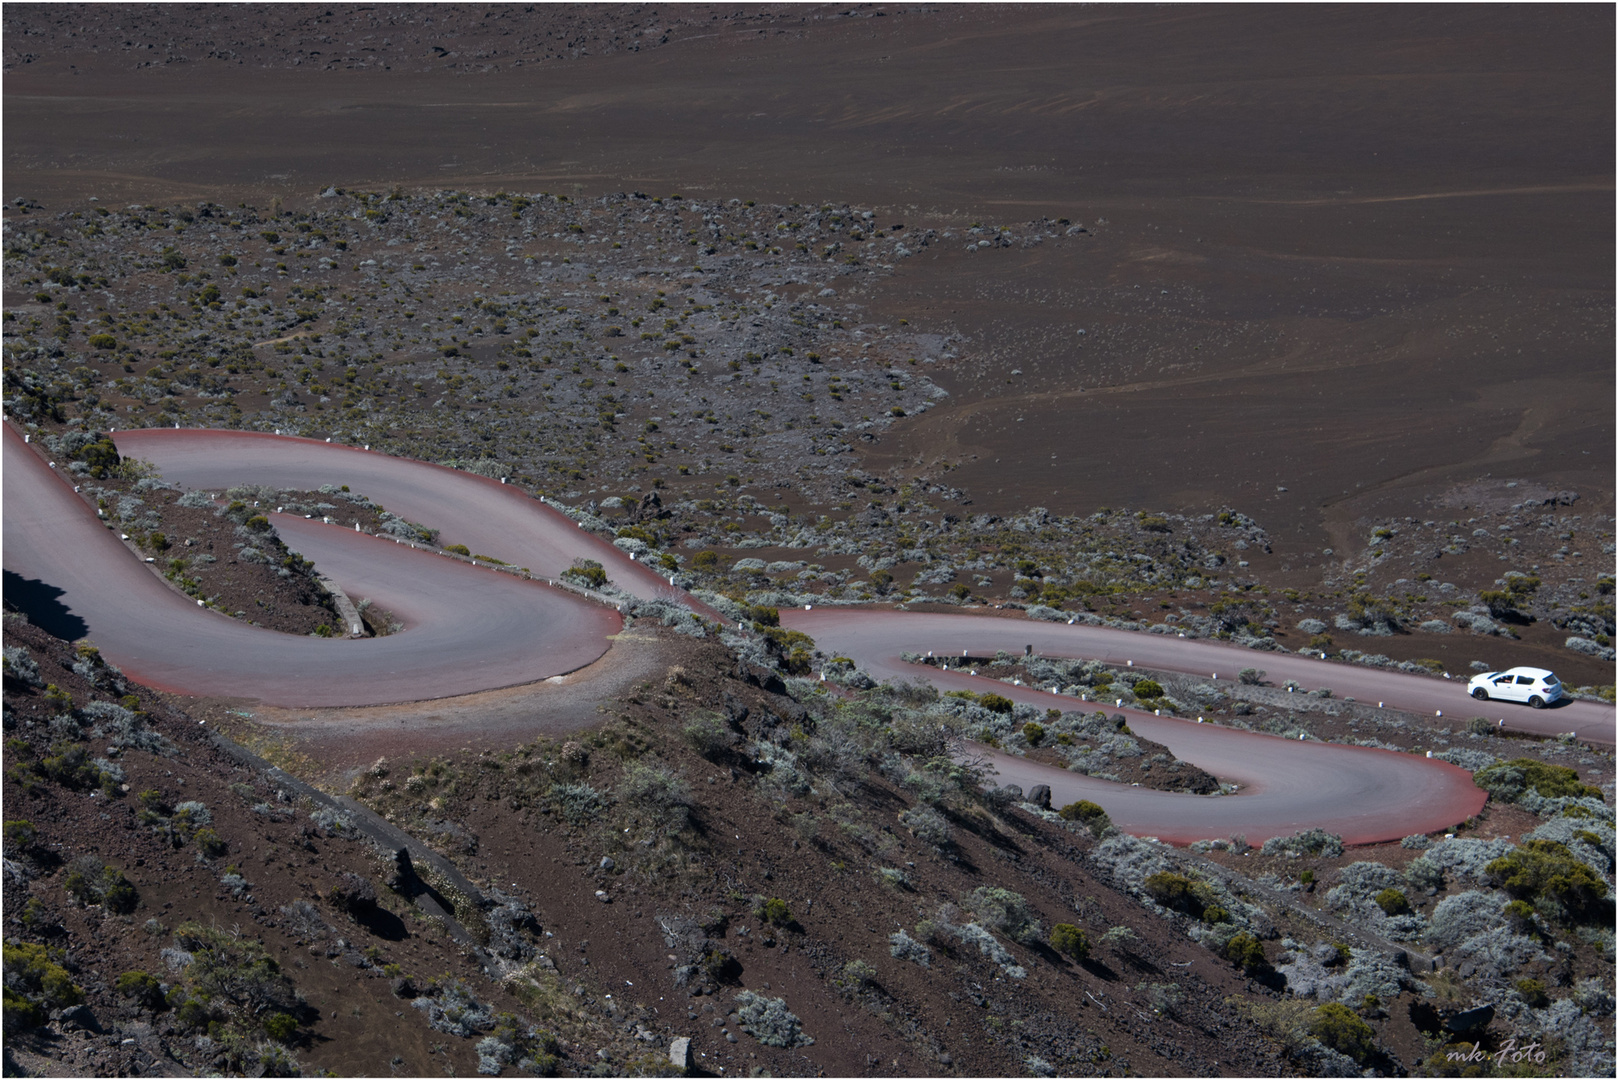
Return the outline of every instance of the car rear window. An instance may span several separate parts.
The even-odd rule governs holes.
[[[1559,685],[1559,679],[1553,674],[1552,674],[1545,677],[1544,682],[1546,686],[1552,686]]]

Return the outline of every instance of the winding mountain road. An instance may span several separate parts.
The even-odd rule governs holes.
[[[177,693],[251,698],[286,707],[355,706],[433,699],[534,682],[583,668],[605,655],[623,622],[615,610],[565,591],[343,528],[278,513],[270,517],[285,541],[353,595],[366,595],[402,617],[406,632],[379,639],[333,641],[298,638],[254,628],[194,604],[142,565],[55,469],[9,425],[5,425],[4,560],[9,586],[54,597],[69,618],[80,619],[107,659],[141,682]],[[1203,797],[1125,787],[1006,755],[993,755],[1003,782],[1050,784],[1057,804],[1083,797],[1100,802],[1127,831],[1179,842],[1244,833],[1250,842],[1319,825],[1361,844],[1446,828],[1481,809],[1484,796],[1465,771],[1446,763],[1389,751],[1304,742],[1125,710],[1133,729],[1223,779],[1243,785],[1239,796]],[[185,488],[213,490],[249,483],[299,489],[345,484],[402,517],[440,530],[444,540],[553,578],[580,556],[600,561],[619,588],[646,599],[675,593],[665,579],[513,486],[442,467],[317,441],[243,432],[146,429],[115,433],[119,452],[156,463],[166,479]],[[1271,675],[1416,712],[1478,713],[1460,683],[1232,648],[1216,643],[1090,627],[988,617],[835,609],[782,612],[783,625],[809,633],[828,652],[848,656],[878,679],[930,678],[941,686],[985,689],[989,680],[905,664],[900,651],[982,654],[1031,646],[1039,653],[1230,678],[1243,666],[1263,666]],[[1614,710],[1582,701],[1544,714],[1516,708],[1503,715],[1511,726],[1613,743]],[[1051,705],[1051,695],[991,682],[996,692],[1037,705]]]

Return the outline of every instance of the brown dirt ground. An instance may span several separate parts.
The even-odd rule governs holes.
[[[563,1036],[563,1071],[587,1071],[598,1047],[621,1064],[635,1054],[631,1020],[694,1037],[700,1072],[766,1069],[786,1075],[1008,1074],[1032,1047],[1069,1058],[1086,1070],[1188,1073],[1277,1071],[1275,1054],[1223,1000],[1255,987],[1088,875],[1075,859],[1088,840],[1013,813],[962,817],[947,857],[932,853],[887,819],[909,800],[875,775],[844,794],[846,830],[827,818],[813,831],[786,827],[792,815],[820,816],[828,800],[811,796],[763,810],[742,760],[711,762],[685,750],[673,731],[692,710],[740,700],[758,717],[785,707],[782,700],[736,679],[733,661],[720,648],[683,640],[679,678],[640,684],[606,727],[587,737],[578,779],[610,788],[632,746],[656,746],[701,794],[687,867],[644,862],[633,816],[573,827],[527,799],[523,770],[501,765],[567,750],[545,738],[513,752],[459,750],[422,758],[404,754],[361,774],[353,792],[453,857],[482,888],[496,887],[529,900],[547,936],[540,942],[581,1007],[534,1014]],[[119,1000],[110,983],[124,969],[159,970],[163,933],[187,918],[236,928],[262,939],[319,1014],[294,1048],[306,1066],[348,1075],[464,1073],[473,1067],[470,1043],[430,1032],[376,970],[353,959],[368,947],[418,981],[456,975],[499,1010],[527,1008],[481,979],[461,950],[382,889],[384,913],[365,926],[351,923],[322,898],[344,870],[380,877],[368,848],[301,829],[305,808],[278,802],[273,781],[239,767],[206,742],[206,727],[150,693],[136,694],[152,726],[179,744],[173,757],[127,751],[120,757],[129,791],[107,799],[41,782],[25,793],[8,784],[7,816],[34,821],[44,836],[27,894],[42,901],[30,930],[64,951],[106,1036],[52,1027],[7,1043],[16,1066],[98,1073],[160,1069],[172,1052],[186,1069],[207,1066],[166,1014],[144,1014]],[[1029,977],[1012,985],[972,952],[937,946],[930,971],[888,957],[886,938],[982,883],[1013,881],[1048,923],[1073,918],[1095,931],[1116,924],[1136,925],[1142,941],[1129,955],[1102,950],[1083,965],[1069,964],[1042,947],[1016,948]],[[721,918],[710,943],[732,954],[740,968],[696,994],[673,985],[659,914]],[[796,1052],[722,1039],[730,995],[741,987],[786,997],[817,1043]],[[205,802],[229,851],[209,860],[175,847],[135,821],[134,792]],[[61,865],[86,852],[119,867],[139,892],[139,907],[128,917],[77,907],[61,894]],[[43,674],[82,703],[101,695],[66,667],[61,644],[9,617],[6,641],[29,648]],[[1152,1016],[1132,986],[1173,971],[1195,1005],[1174,1022]],[[28,742],[36,738],[50,709],[39,692],[7,681],[8,714]],[[311,948],[278,909],[297,898],[314,900],[333,930]],[[794,916],[784,929],[762,925],[752,912],[754,894],[782,897]],[[841,990],[835,982],[853,959],[864,959],[882,974],[864,989]],[[873,883],[873,864],[902,867],[911,885],[893,890]],[[251,883],[238,897],[219,882],[234,867]],[[417,771],[435,778],[427,802],[405,780]],[[17,931],[20,903],[7,905],[8,933]],[[338,934],[353,944],[348,951],[328,947]],[[619,864],[608,872],[597,865],[610,852]]]
[[[273,529],[257,534],[251,546],[262,553],[264,562],[241,558],[236,521],[209,508],[195,508],[177,505],[183,491],[155,488],[138,494],[144,505],[139,513],[152,515],[160,522],[156,528],[144,529],[123,522],[130,547],[173,587],[249,624],[290,634],[311,635],[324,626],[327,636],[344,637],[344,625],[329,594],[303,562],[293,562],[289,576],[279,574],[290,554]],[[115,478],[99,481],[86,478],[83,495],[110,520],[116,520],[118,493],[135,494],[135,481]],[[254,502],[253,514],[263,510]]]
[[[76,1033],[8,1038],[7,1049],[26,1062],[29,1052],[47,1057],[46,1070],[88,1075],[124,1075],[160,1068],[207,1069],[210,1057],[190,1048],[191,1038],[170,1029],[168,1014],[142,1013],[119,998],[112,985],[117,975],[133,968],[167,977],[157,951],[168,944],[167,933],[186,920],[233,927],[262,940],[320,1016],[294,1050],[309,1065],[347,1075],[387,1075],[390,1057],[401,1055],[408,1074],[442,1073],[445,1067],[433,1056],[433,1042],[449,1043],[457,1072],[475,1070],[476,1056],[460,1041],[438,1037],[420,1022],[391,1023],[399,1015],[415,1020],[407,1002],[398,1001],[380,973],[325,956],[330,938],[344,936],[361,948],[377,944],[387,961],[428,977],[449,971],[470,979],[478,974],[447,936],[413,918],[406,904],[383,901],[394,914],[379,921],[380,935],[355,924],[322,899],[344,871],[378,877],[376,856],[364,844],[307,834],[307,807],[278,800],[275,784],[240,767],[208,742],[207,729],[151,692],[133,688],[150,725],[179,746],[177,757],[127,751],[118,757],[129,790],[112,799],[43,782],[27,793],[7,783],[6,817],[32,821],[43,833],[39,877],[25,892],[46,906],[45,941],[66,951],[102,1025],[129,1025],[134,1044]],[[205,860],[190,846],[178,848],[136,821],[138,792],[156,789],[169,801],[198,800],[207,806],[227,851]],[[139,908],[126,917],[76,905],[60,889],[62,865],[83,854],[96,854],[120,869],[139,892]],[[6,642],[28,647],[45,678],[70,693],[78,706],[103,697],[60,660],[68,651],[47,634],[7,618]],[[7,682],[8,735],[33,739],[49,713],[40,695]],[[314,901],[333,930],[312,956],[307,940],[285,926],[277,909],[299,898]],[[238,867],[251,888],[238,899],[219,883],[228,866]],[[7,896],[8,937],[17,931],[23,896]],[[161,923],[160,934],[145,928],[149,918]],[[24,757],[8,749],[8,766]],[[255,804],[275,807],[268,814],[253,811]]]
[[[1517,475],[1584,492],[1596,513],[1612,512],[1611,229],[1611,13],[1602,9],[1262,10],[1057,7],[834,12],[830,9],[704,9],[678,13],[652,52],[629,51],[644,16],[612,9],[548,10],[472,30],[467,8],[430,30],[393,24],[413,18],[278,7],[270,34],[202,24],[190,13],[142,14],[138,31],[88,25],[76,8],[8,6],[6,193],[58,199],[305,198],[328,183],[684,190],[783,200],[857,199],[972,218],[1028,209],[1087,223],[1090,243],[1012,253],[992,269],[947,244],[856,299],[879,314],[969,339],[957,365],[939,375],[955,399],[864,451],[875,467],[953,458],[980,508],[1237,505],[1270,524],[1281,554],[1329,546],[1357,517],[1403,514],[1485,476]]]

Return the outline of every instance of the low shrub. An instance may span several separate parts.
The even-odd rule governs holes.
[[[37,662],[32,659],[24,646],[5,646],[3,653],[3,671],[5,680],[14,680],[25,686],[36,687],[43,685],[43,680],[40,675]]]
[[[1007,934],[1014,940],[1026,943],[1039,939],[1043,929],[1039,921],[1029,909],[1026,898],[1016,892],[998,887],[982,886],[962,897],[962,906],[975,914],[986,924]]]
[[[1469,890],[1446,897],[1434,907],[1425,936],[1428,942],[1442,948],[1454,947],[1461,942],[1484,932],[1499,923],[1502,906],[1500,895]]]
[[[1373,1029],[1351,1010],[1342,1004],[1328,1003],[1316,1008],[1309,1024],[1309,1032],[1325,1046],[1362,1064],[1375,1053],[1375,1041]]]
[[[1077,960],[1082,960],[1088,957],[1090,950],[1088,936],[1084,930],[1072,924],[1058,923],[1052,928],[1049,938],[1049,944],[1056,951]]]
[[[46,756],[32,767],[46,779],[73,790],[95,787],[112,788],[109,775],[116,767],[102,759],[91,759],[88,747],[80,743],[63,740],[53,744]]]
[[[1512,900],[1505,905],[1503,912],[1515,932],[1524,933],[1534,927],[1535,910],[1531,904],[1521,900]]]
[[[569,824],[581,825],[599,816],[606,808],[606,801],[600,792],[589,785],[581,783],[553,783],[547,794],[548,801]]]
[[[952,838],[952,829],[945,816],[930,806],[919,805],[902,812],[899,820],[918,840],[936,847],[943,847],[950,843]]]
[[[1565,844],[1549,840],[1529,840],[1487,866],[1487,875],[1513,896],[1542,908],[1548,906],[1570,920],[1580,920],[1594,915],[1599,902],[1608,895],[1607,883],[1574,855]]]
[[[800,1019],[788,1009],[783,998],[770,998],[745,990],[736,995],[736,1010],[742,1029],[765,1045],[781,1048],[790,1048],[813,1045],[814,1039],[802,1032]]]
[[[1224,950],[1226,958],[1250,973],[1264,969],[1267,963],[1262,945],[1253,935],[1244,931],[1236,934],[1227,942]]]
[[[1543,1008],[1551,1002],[1546,986],[1541,980],[1532,978],[1524,978],[1515,981],[1514,987],[1528,1005],[1533,1008]]]
[[[682,732],[687,743],[704,757],[712,760],[723,754],[734,742],[735,734],[722,716],[715,712],[705,711],[697,714],[685,724]]]
[[[1263,1034],[1277,1041],[1289,1055],[1297,1054],[1310,1040],[1309,1028],[1314,1010],[1307,1001],[1288,998],[1279,1001],[1241,1000],[1238,1006]]]
[[[1273,837],[1263,842],[1261,854],[1268,856],[1300,857],[1310,855],[1331,859],[1340,857],[1343,852],[1342,837],[1317,827],[1286,837]]]
[[[1096,804],[1085,799],[1062,807],[1058,814],[1065,820],[1087,822],[1106,815],[1105,809]]]
[[[161,984],[158,979],[143,970],[132,970],[119,975],[115,983],[116,990],[122,996],[130,999],[140,1007],[158,1010],[165,1006],[165,998]]]
[[[861,959],[854,959],[845,964],[837,981],[843,989],[851,991],[861,989],[874,982],[878,973],[874,966]]]
[[[1014,702],[1003,696],[990,692],[980,696],[977,704],[991,712],[1002,714],[1010,714],[1014,708]]]
[[[426,1014],[428,1026],[434,1030],[462,1038],[470,1038],[479,1031],[486,1031],[495,1026],[495,1015],[488,1006],[478,1001],[468,988],[458,980],[452,980],[432,994],[423,994],[414,999],[412,1005]]]
[[[494,1019],[492,1032],[474,1045],[479,1058],[478,1073],[484,1075],[498,1075],[507,1067],[514,1065],[522,1073],[544,1076],[554,1075],[558,1064],[556,1039],[550,1032],[530,1026],[525,1028],[517,1018],[509,1013],[500,1013]]]
[[[263,1022],[263,1029],[268,1036],[275,1041],[283,1044],[290,1043],[295,1038],[298,1028],[298,1021],[292,1016],[283,1012],[276,1012],[267,1017]]]
[[[1137,992],[1143,994],[1155,1011],[1162,1015],[1175,1016],[1185,1001],[1185,995],[1178,983],[1139,983],[1135,988]]]
[[[1165,691],[1159,682],[1149,679],[1142,679],[1133,686],[1132,691],[1137,698],[1144,702],[1148,702],[1164,697]]]
[[[1385,888],[1374,897],[1374,901],[1389,917],[1407,914],[1411,911],[1411,906],[1405,893],[1395,888]]]
[[[928,946],[913,938],[901,929],[890,936],[890,955],[895,958],[911,961],[924,968],[930,968],[931,960],[931,951]]]
[[[330,928],[320,914],[319,909],[309,901],[304,899],[298,899],[278,909],[284,920],[284,926],[296,937],[302,939],[314,939],[324,936]]]
[[[1026,977],[1026,970],[1016,962],[1016,957],[999,942],[991,932],[976,922],[970,922],[964,925],[953,929],[954,934],[961,942],[975,946],[982,955],[1000,967],[1001,971],[1009,977],[1020,979]]]
[[[117,914],[125,914],[134,910],[138,903],[138,895],[134,887],[118,869],[103,863],[95,856],[87,855],[73,861],[63,880],[63,887],[68,894],[85,906],[100,904],[105,910]]]
[[[8,850],[21,854],[25,854],[34,848],[39,838],[39,832],[32,822],[25,820],[4,821],[3,832],[5,846]]]
[[[1143,883],[1144,890],[1159,906],[1200,918],[1206,909],[1213,905],[1217,897],[1213,889],[1205,882],[1195,880],[1171,871],[1159,871],[1148,876]]]
[[[601,563],[594,560],[579,559],[567,570],[563,571],[562,577],[577,584],[588,588],[599,589],[608,584],[608,577]]]
[[[1437,890],[1443,886],[1444,880],[1442,867],[1424,856],[1413,859],[1406,866],[1404,872],[1405,881],[1411,888],[1421,891]]]
[[[73,982],[67,970],[53,958],[45,946],[32,943],[8,943],[3,946],[4,982],[4,1016],[6,1027],[35,1027],[43,1023],[48,1011],[81,1003],[84,999],[83,990]]]
[[[1420,858],[1438,869],[1447,877],[1480,880],[1485,877],[1488,866],[1497,859],[1509,853],[1515,846],[1508,838],[1484,840],[1457,837],[1433,844]]]
[[[1460,971],[1470,969],[1477,980],[1486,983],[1506,981],[1525,965],[1550,961],[1537,940],[1516,932],[1510,926],[1501,924],[1497,913],[1495,925],[1461,942],[1447,953],[1446,960],[1454,963]]]
[[[1476,773],[1473,778],[1476,785],[1489,792],[1491,796],[1505,802],[1515,802],[1530,790],[1545,798],[1576,797],[1602,798],[1602,791],[1598,788],[1581,782],[1575,769],[1546,763],[1535,759],[1519,758],[1491,766]]]
[[[794,920],[785,901],[779,898],[770,898],[759,904],[756,910],[757,916],[769,923],[779,926],[786,926]]]
[[[1080,800],[1062,807],[1058,813],[1065,820],[1076,821],[1086,826],[1095,838],[1099,839],[1112,828],[1110,818],[1102,807],[1087,800]]]
[[[618,786],[618,794],[625,805],[657,822],[662,831],[671,834],[681,831],[688,823],[692,801],[688,785],[683,778],[671,772],[665,766],[638,761],[626,768]]]

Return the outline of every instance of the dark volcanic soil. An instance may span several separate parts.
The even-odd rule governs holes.
[[[110,528],[117,529],[129,547],[177,590],[246,623],[286,633],[340,638],[347,632],[333,599],[308,562],[289,550],[263,516],[259,503],[227,499],[218,504],[186,505],[182,492],[153,478],[114,476],[99,479],[86,476],[79,488]]]
[[[1280,552],[1329,546],[1359,515],[1417,515],[1459,483],[1505,474],[1581,491],[1594,511],[1611,514],[1613,13],[1605,8],[902,8],[555,9],[481,19],[482,9],[338,10],[287,4],[252,29],[192,8],[132,9],[113,26],[100,9],[7,5],[5,194],[57,202],[284,197],[294,205],[328,184],[697,193],[709,197],[848,202],[974,218],[1066,217],[1092,228],[1088,244],[1022,251],[994,263],[942,245],[857,297],[876,313],[968,339],[942,381],[955,400],[864,451],[881,467],[949,457],[982,509],[1236,506],[1270,523]]]

